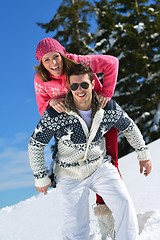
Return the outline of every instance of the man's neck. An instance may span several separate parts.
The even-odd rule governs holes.
[[[79,106],[75,108],[78,108],[76,109],[83,111],[87,111],[91,109],[91,107],[84,107],[86,106],[82,107]]]
[[[80,110],[85,111],[87,111],[91,109],[91,103],[85,102],[80,103],[80,102],[75,101],[74,104],[75,102],[75,107]]]

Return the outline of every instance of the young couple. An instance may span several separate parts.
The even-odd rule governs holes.
[[[105,72],[104,77],[112,76],[114,82],[116,78],[117,71],[115,67],[115,62],[117,62],[114,57],[107,56],[108,64],[102,64],[93,57],[85,56],[89,63],[95,63],[89,67],[85,64],[79,64],[75,61],[68,61],[65,50],[62,51],[61,45],[57,42],[57,49],[50,48],[46,52],[45,40],[37,46],[36,56],[40,63],[35,79],[35,84],[37,103],[40,102],[46,103],[42,117],[31,137],[29,143],[29,157],[30,163],[35,179],[35,183],[36,189],[40,192],[46,193],[50,184],[50,180],[47,175],[45,168],[44,153],[44,146],[48,144],[53,136],[56,141],[57,149],[54,168],[57,184],[63,194],[64,214],[63,240],[89,240],[89,207],[88,198],[90,189],[103,198],[103,200],[112,212],[115,224],[113,239],[126,240],[134,240],[138,239],[138,226],[135,211],[131,200],[117,169],[111,162],[111,158],[106,147],[106,141],[104,137],[109,130],[115,128],[122,132],[137,153],[140,166],[140,172],[144,172],[145,177],[151,172],[151,163],[148,149],[138,128],[135,124],[121,108],[117,103],[110,99],[114,90],[109,89],[110,83],[106,88],[111,94],[108,98],[104,96],[103,91],[98,96],[95,90],[98,85],[103,89],[95,78],[93,65],[100,64],[99,68]],[[67,92],[67,97],[58,98],[56,99],[47,96],[56,91],[60,93],[64,90],[64,96]],[[58,87],[53,89],[51,85],[52,80],[56,82]],[[50,80],[40,82],[43,75]],[[105,59],[105,55],[99,55],[99,58]],[[64,81],[61,79],[65,74]],[[50,44],[53,39],[49,39]],[[61,87],[61,91],[56,90]],[[78,56],[72,55],[76,58]],[[54,75],[55,80],[52,79]]]

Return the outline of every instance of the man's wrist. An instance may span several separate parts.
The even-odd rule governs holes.
[[[38,187],[44,187],[50,184],[51,182],[50,178],[47,176],[43,177],[45,178],[35,179],[35,186]]]

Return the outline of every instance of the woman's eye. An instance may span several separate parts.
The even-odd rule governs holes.
[[[49,59],[45,59],[44,62],[50,61],[49,60]]]

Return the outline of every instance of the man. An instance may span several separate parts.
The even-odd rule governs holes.
[[[116,168],[112,165],[110,156],[106,154],[104,135],[111,127],[115,127],[124,134],[130,144],[135,150],[138,156],[140,167],[140,172],[144,172],[145,177],[151,172],[151,165],[149,151],[138,128],[135,124],[121,108],[112,100],[109,101],[104,109],[101,109],[101,105],[94,90],[93,72],[86,66],[82,64],[77,64],[68,74],[70,89],[65,101],[66,113],[57,113],[54,109],[50,108],[45,112],[30,139],[29,144],[29,157],[30,163],[35,179],[35,184],[36,188],[39,192],[46,193],[51,181],[47,176],[44,161],[44,146],[47,145],[53,136],[56,140],[57,148],[54,170],[56,177],[57,185],[61,190],[63,198],[64,210],[64,217],[63,240],[89,240],[89,207],[88,205],[90,189],[99,194],[112,212],[115,222],[115,240],[134,240],[138,239],[138,225],[134,207],[124,184]]]

